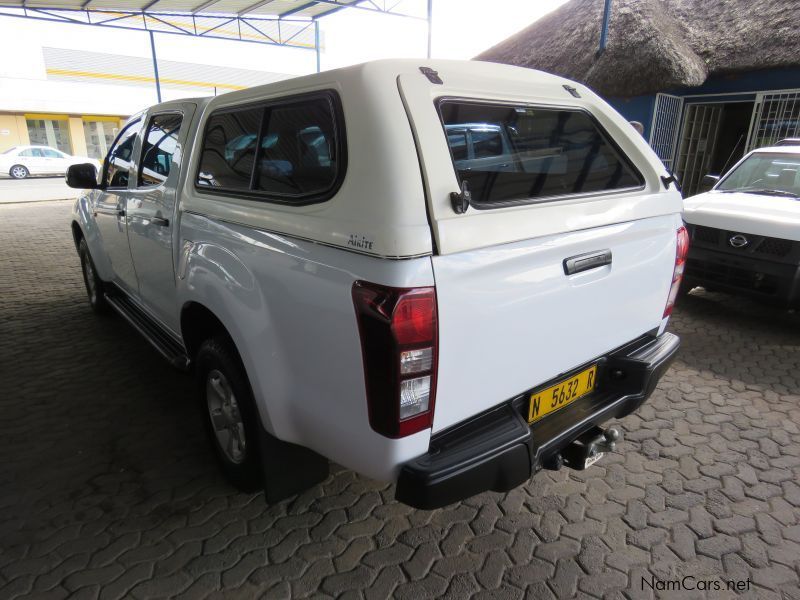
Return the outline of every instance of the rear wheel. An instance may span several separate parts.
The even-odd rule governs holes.
[[[108,304],[105,297],[105,290],[104,283],[98,276],[85,239],[81,239],[79,243],[79,254],[81,262],[82,272],[85,285],[90,305],[93,311],[99,314],[104,314],[108,312]]]
[[[15,165],[10,168],[9,173],[12,178],[19,179],[23,179],[29,177],[29,170],[25,166],[21,165]]]
[[[238,354],[231,341],[225,336],[218,336],[204,341],[197,354],[196,362],[200,401],[208,437],[227,480],[242,491],[251,492],[262,487],[263,477],[258,440],[259,420],[250,385]]]

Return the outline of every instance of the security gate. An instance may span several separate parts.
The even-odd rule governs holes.
[[[668,171],[673,171],[673,162],[681,114],[683,106],[683,98],[669,94],[657,93],[656,98],[652,123],[650,131],[650,145],[664,164]]]
[[[746,148],[747,151],[760,147],[769,146],[784,138],[791,137],[800,137],[800,90],[790,90],[785,92],[773,93],[757,93],[754,111],[754,117],[748,137]]]
[[[681,184],[685,198],[698,192],[703,177],[707,174],[713,156],[722,114],[722,105],[708,104],[688,104],[686,108],[679,149],[675,161],[675,172]]]

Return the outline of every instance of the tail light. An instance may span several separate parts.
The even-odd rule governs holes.
[[[689,248],[689,236],[686,227],[681,226],[677,231],[677,239],[676,256],[671,286],[663,316],[664,317],[670,316],[673,310],[682,280]]]
[[[359,327],[370,425],[374,431],[391,438],[404,437],[430,427],[433,420],[436,384],[437,354],[437,314],[435,288],[431,287],[415,288],[394,288],[357,280],[353,286],[352,294]]]

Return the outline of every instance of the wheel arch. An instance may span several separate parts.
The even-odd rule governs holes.
[[[194,358],[201,345],[205,340],[218,335],[224,336],[236,347],[233,337],[219,317],[209,308],[197,301],[188,301],[182,306],[180,318],[181,335],[190,360]]]
[[[241,333],[232,326],[226,325],[226,319],[203,303],[194,299],[185,301],[182,305],[180,316],[180,331],[183,343],[190,361],[194,362],[198,351],[205,340],[217,336],[222,336],[231,344],[237,355],[246,375],[255,399],[257,407],[263,426],[270,432],[274,431],[268,408],[263,403],[259,402],[258,394],[257,381],[253,376],[253,367],[247,359],[245,342],[241,339]]]
[[[72,220],[71,229],[73,240],[76,250],[80,249],[79,248],[80,242],[85,237],[80,225],[77,220]]]

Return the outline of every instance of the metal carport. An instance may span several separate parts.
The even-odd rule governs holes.
[[[404,10],[404,6],[416,0],[143,0],[5,0],[0,5],[0,16],[6,16],[73,24],[107,27],[146,32],[149,36],[158,101],[162,101],[154,33],[222,39],[304,49],[316,52],[316,69],[320,71],[320,19],[345,9],[365,11],[400,17],[427,21],[427,55],[431,53],[431,17],[433,0],[426,0],[426,13],[422,15]]]

